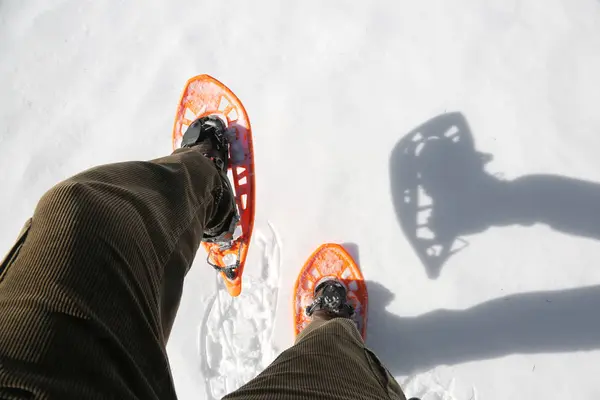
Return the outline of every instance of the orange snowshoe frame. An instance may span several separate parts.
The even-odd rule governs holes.
[[[179,149],[183,135],[187,129],[196,119],[209,115],[216,115],[226,121],[231,132],[235,131],[235,138],[231,138],[229,161],[229,174],[233,183],[237,207],[240,215],[236,231],[240,234],[234,241],[231,247],[223,250],[218,244],[201,242],[208,253],[208,262],[220,268],[227,268],[237,265],[233,272],[233,279],[228,278],[222,269],[220,273],[230,295],[235,297],[241,293],[243,272],[253,229],[255,210],[254,206],[255,194],[255,180],[252,135],[249,118],[241,102],[232,91],[219,81],[208,75],[199,75],[188,80],[181,96],[174,123],[172,140],[174,149]]]
[[[321,245],[309,258],[299,274],[295,284],[293,305],[294,317],[294,329],[296,337],[312,320],[306,314],[305,310],[313,301],[315,287],[320,283],[329,279],[336,279],[346,287],[348,303],[355,309],[354,319],[363,338],[366,339],[366,334],[368,303],[367,287],[362,274],[352,257],[341,245],[329,243]]]

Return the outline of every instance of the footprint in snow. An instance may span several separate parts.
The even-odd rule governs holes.
[[[254,245],[261,251],[259,276],[252,276],[247,268],[244,277],[244,286],[241,296],[232,299],[221,283],[217,292],[210,300],[207,312],[199,328],[198,346],[201,371],[204,378],[208,399],[218,399],[235,390],[255,377],[273,361],[278,353],[272,342],[274,323],[277,304],[281,246],[278,236],[273,226],[269,223],[270,235],[266,236],[259,231],[254,234]]]

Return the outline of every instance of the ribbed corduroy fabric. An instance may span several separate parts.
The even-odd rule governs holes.
[[[216,202],[222,195],[222,182],[212,163],[195,150],[186,149],[164,158],[148,162],[129,162],[102,166],[86,171],[55,186],[43,196],[16,244],[0,267],[0,399],[176,399],[165,348],[179,302],[184,277],[193,260],[205,227],[219,224],[223,216],[215,216]]]
[[[182,149],[167,157],[147,162],[128,162],[97,167],[61,182],[45,194],[0,267],[0,399],[176,399],[166,351],[166,345],[179,303],[184,277],[191,265],[205,229],[218,229],[227,222],[231,209],[218,204],[223,195],[221,178],[211,162],[194,149]],[[226,399],[405,399],[400,388],[374,355],[364,347],[357,330],[350,321],[338,319],[308,329],[295,346],[286,351],[258,377]]]
[[[373,353],[366,348],[354,323],[349,319],[337,318],[326,322],[318,321],[312,323],[299,335],[295,345],[285,351],[268,367],[254,379],[236,391],[226,396],[222,400],[303,400],[307,399],[326,400],[406,400],[401,388],[392,376]]]

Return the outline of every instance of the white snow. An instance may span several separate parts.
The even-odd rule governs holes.
[[[168,155],[174,114],[182,88],[189,77],[207,72],[228,85],[246,105],[254,131],[257,183],[256,236],[250,252],[243,298],[226,298],[201,253],[190,273],[168,351],[180,399],[217,398],[248,380],[293,342],[291,304],[293,282],[305,259],[323,242],[350,243],[370,285],[369,343],[411,395],[422,396],[423,400],[535,398],[550,399],[600,399],[597,378],[600,372],[600,266],[600,157],[600,2],[596,0],[315,1],[144,1],[6,0],[0,2],[0,216],[0,249],[8,249],[41,195],[56,182],[93,165]],[[460,192],[468,206],[449,216],[450,225],[463,224],[466,217],[483,224],[460,236],[468,245],[444,262],[438,279],[432,279],[402,230],[395,213],[393,181],[402,171],[393,170],[392,152],[399,140],[422,124],[445,112],[458,112],[468,121],[476,151],[492,154],[484,180],[525,178],[515,192],[501,191],[502,199],[486,189]],[[462,176],[447,165],[439,185],[450,182],[443,199],[455,197]],[[485,219],[494,212],[501,216],[493,224]]]

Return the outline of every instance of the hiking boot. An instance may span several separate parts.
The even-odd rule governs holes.
[[[202,242],[216,243],[224,247],[231,244],[239,218],[235,202],[235,195],[230,181],[227,175],[227,170],[229,166],[229,142],[227,136],[227,127],[224,121],[216,115],[209,115],[198,119],[191,124],[184,134],[181,143],[181,148],[195,148],[212,161],[219,172],[223,184],[221,196],[215,200],[218,204],[214,219],[218,221],[215,225],[205,229]]]
[[[198,119],[191,124],[186,131],[183,136],[181,144],[182,148],[196,147],[204,156],[212,160],[217,168],[221,172],[226,172],[228,167],[229,154],[229,143],[226,135],[227,131],[227,127],[224,121],[216,115],[209,115]]]
[[[342,318],[351,318],[354,313],[354,309],[351,305],[347,303],[347,292],[345,286],[340,282],[334,279],[330,279],[322,282],[317,285],[314,292],[314,299],[311,305],[306,308],[306,313],[309,317],[314,315],[323,319]]]

